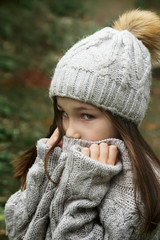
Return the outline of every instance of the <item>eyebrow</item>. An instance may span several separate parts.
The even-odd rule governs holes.
[[[86,107],[75,107],[72,109],[82,111],[90,110],[94,110],[94,108]],[[64,109],[59,105],[57,103],[57,108],[62,109]]]

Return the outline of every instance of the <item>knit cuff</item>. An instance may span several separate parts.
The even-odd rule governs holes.
[[[43,138],[39,140],[38,139],[36,147],[37,151],[37,155],[40,159],[44,159],[45,156],[51,147],[52,146],[47,145],[46,143],[48,139],[49,138]]]

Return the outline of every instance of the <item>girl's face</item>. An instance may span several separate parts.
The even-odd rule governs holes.
[[[107,118],[106,114],[96,107],[92,105],[72,99],[68,98],[57,97],[57,107],[60,112],[62,112],[62,120],[63,128],[65,132],[65,136],[69,138],[83,139],[84,140],[93,141],[102,140],[108,138],[115,138],[119,135],[118,134],[116,130],[113,126],[111,121]]]

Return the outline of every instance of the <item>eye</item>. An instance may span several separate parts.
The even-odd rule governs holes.
[[[82,118],[86,120],[89,120],[94,119],[94,116],[89,114],[82,114]]]
[[[68,114],[64,111],[60,111],[63,118],[68,118]]]

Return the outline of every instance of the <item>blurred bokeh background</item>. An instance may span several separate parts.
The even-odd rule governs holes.
[[[67,49],[80,39],[88,35],[105,26],[111,26],[114,20],[125,11],[130,9],[137,8],[153,10],[160,14],[160,0],[111,0],[47,0],[1,0],[0,3],[0,239],[8,239],[5,235],[4,206],[7,198],[19,188],[20,183],[13,178],[14,172],[11,162],[15,157],[34,144],[40,138],[45,136],[53,118],[52,104],[48,96],[48,89],[51,77],[57,62]],[[153,81],[151,91],[151,101],[149,109],[141,127],[141,132],[160,158],[160,69],[157,64],[153,70]]]

